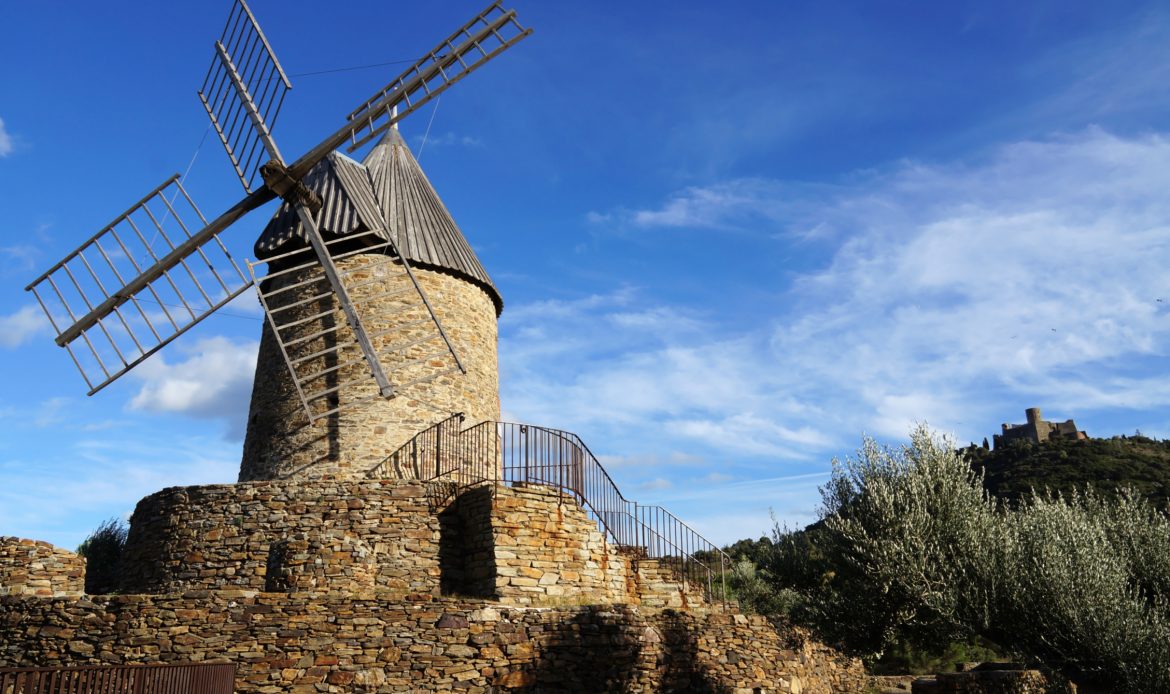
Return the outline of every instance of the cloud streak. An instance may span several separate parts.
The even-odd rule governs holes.
[[[13,137],[8,133],[3,119],[0,119],[0,159],[8,156],[13,152],[14,148]]]
[[[171,365],[160,354],[142,364],[131,373],[143,384],[130,402],[130,409],[160,413],[177,413],[197,418],[222,420],[228,425],[227,436],[233,439],[242,438],[257,360],[258,341],[235,342],[223,337],[214,337],[199,341],[189,349],[190,357],[183,361]]]
[[[775,312],[730,325],[644,289],[532,304],[505,313],[501,329],[504,399],[511,413],[537,423],[553,421],[578,430],[632,484],[647,483],[645,465],[655,465],[653,480],[697,478],[695,469],[669,464],[673,452],[697,455],[712,469],[740,480],[823,472],[830,457],[852,449],[863,432],[900,441],[921,420],[967,440],[979,440],[1031,404],[1084,423],[1170,404],[1170,282],[1163,268],[1170,244],[1170,142],[1162,135],[1123,137],[1094,127],[1080,132],[998,147],[975,160],[936,165],[908,161],[776,203],[766,196],[802,189],[785,182],[754,179],[713,184],[704,191],[739,191],[725,196],[686,188],[656,207],[608,214],[646,228],[713,229],[755,219],[757,233],[774,237],[778,254],[798,256]],[[815,241],[792,242],[792,229],[818,229]],[[814,484],[805,493],[808,513],[815,505]],[[678,323],[681,330],[652,329]]]
[[[40,334],[48,330],[49,324],[42,311],[35,306],[26,306],[13,313],[0,317],[0,346],[9,349],[18,347]]]

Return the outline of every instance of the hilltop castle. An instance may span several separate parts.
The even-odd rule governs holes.
[[[1085,432],[1078,429],[1074,421],[1070,418],[1064,422],[1050,422],[1042,419],[1040,408],[1033,407],[1025,410],[1027,421],[1023,424],[1002,423],[1002,433],[994,436],[994,447],[997,449],[1014,441],[1023,440],[1038,443],[1060,439],[1083,440],[1088,438]]]

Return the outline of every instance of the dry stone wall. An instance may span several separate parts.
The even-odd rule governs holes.
[[[574,496],[543,485],[483,487],[464,494],[457,503],[465,545],[466,564],[463,568],[468,594],[493,597],[507,604],[524,605],[603,604],[617,603],[683,609],[708,603],[703,587],[684,582],[666,566],[638,554],[635,548],[619,548],[609,543],[596,521],[590,518]]]
[[[168,488],[142,499],[134,511],[123,561],[123,593],[163,593],[199,589],[308,590],[361,593],[376,589],[403,593],[438,593],[441,568],[439,552],[440,522],[429,503],[428,488],[425,484],[390,480],[359,482],[327,479]]]
[[[479,580],[492,583],[490,594],[504,602],[523,605],[539,604],[636,602],[637,593],[629,562],[607,542],[597,523],[589,518],[574,498],[544,486],[483,488],[494,493],[467,494],[461,500],[461,510],[469,526],[485,527],[484,538],[468,572]]]
[[[419,267],[413,269],[467,372],[444,375],[405,389],[391,399],[381,398],[355,344],[345,348],[343,355],[325,354],[300,366],[306,374],[326,371],[352,360],[353,364],[329,372],[330,383],[342,386],[330,406],[348,406],[310,425],[283,357],[267,323],[262,336],[239,480],[244,481],[332,476],[361,479],[414,435],[456,412],[466,413],[468,423],[499,420],[496,308],[488,294],[477,285],[446,273]],[[366,303],[362,317],[377,349],[403,344],[436,331],[429,321],[412,326],[422,314],[417,297],[409,292],[397,298]],[[332,296],[288,309],[290,320],[308,320],[295,328],[307,337],[345,323],[345,317]],[[354,301],[361,304],[367,296],[386,289],[370,275],[382,257],[362,254],[339,260],[338,269],[351,273]],[[425,369],[436,374],[450,369],[450,358],[427,361]],[[319,338],[321,350],[332,346],[333,332]],[[284,301],[308,299],[291,290]],[[419,349],[434,353],[438,342],[429,342]],[[279,278],[285,282],[297,279],[295,271]],[[321,291],[314,286],[303,291],[313,293]],[[394,368],[392,355],[384,366]]]
[[[407,692],[411,691],[524,692],[774,692],[816,694],[864,692],[865,678],[860,666],[810,642],[802,632],[770,624],[760,617],[714,613],[661,611],[618,606],[542,608],[507,607],[479,600],[388,601],[332,595],[258,593],[252,591],[196,591],[180,596],[105,596],[88,599],[0,598],[0,667],[225,660],[239,664],[236,692]]]
[[[1053,686],[1045,675],[1040,671],[1020,668],[1010,669],[998,669],[988,668],[962,672],[944,673],[928,678],[921,678],[913,682],[912,689],[913,694],[1050,694],[1055,691],[1066,691],[1075,692],[1075,688],[1069,689],[1063,686]]]
[[[70,597],[84,595],[86,560],[75,553],[58,548],[48,542],[5,536],[0,538],[0,596]]]
[[[626,604],[681,608],[706,604],[702,586],[686,585],[656,562],[612,545],[574,497],[540,485],[516,487],[487,485],[467,490],[456,498],[448,484],[398,480],[358,481],[318,479],[167,488],[140,501],[133,515],[122,567],[121,592],[155,594],[227,588],[290,592],[441,594],[491,598],[511,605]]]

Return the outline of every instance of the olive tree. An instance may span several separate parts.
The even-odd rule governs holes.
[[[1013,509],[999,504],[984,492],[981,480],[951,441],[922,426],[913,431],[909,445],[887,448],[867,439],[855,458],[835,462],[832,478],[822,489],[828,550],[839,573],[814,602],[821,611],[816,620],[826,632],[857,651],[879,652],[899,634],[923,641],[980,635],[1025,658],[1040,661],[1083,682],[1103,682],[1117,690],[1133,692],[1170,691],[1170,520],[1131,492],[1111,501],[1086,493],[1064,498],[1035,494]]]

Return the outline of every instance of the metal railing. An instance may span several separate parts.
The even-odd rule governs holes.
[[[0,668],[0,694],[231,694],[234,690],[236,663],[185,663],[180,664],[93,666],[46,668]]]
[[[406,477],[453,482],[459,488],[491,483],[546,485],[573,496],[613,544],[630,552],[635,558],[652,559],[685,583],[702,587],[709,599],[727,601],[726,573],[731,563],[724,552],[661,506],[648,506],[626,499],[603,466],[576,434],[532,425],[487,421],[462,430],[464,415],[456,414],[419,433],[367,474],[371,477]]]

